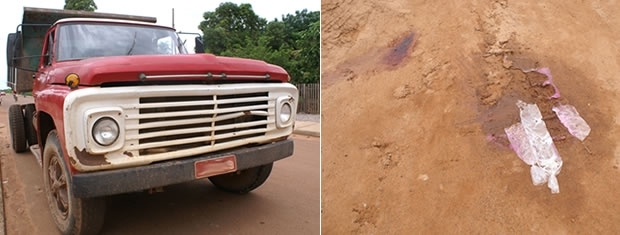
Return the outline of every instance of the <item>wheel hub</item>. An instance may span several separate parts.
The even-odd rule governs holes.
[[[48,167],[50,191],[52,197],[55,202],[56,208],[59,213],[63,218],[67,218],[69,206],[68,203],[68,191],[66,177],[63,171],[57,156],[54,156],[50,161],[49,167]]]

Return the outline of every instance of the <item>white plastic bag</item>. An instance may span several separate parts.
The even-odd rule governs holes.
[[[534,185],[540,185],[547,183],[552,193],[559,193],[559,187],[556,175],[559,174],[562,164],[562,160],[556,148],[543,120],[539,109],[536,104],[528,104],[520,100],[516,103],[520,110],[521,124],[518,123],[510,127],[505,129],[505,131],[514,150],[521,159],[531,166],[530,174],[531,172],[532,181]]]
[[[571,105],[561,105],[551,108],[556,114],[563,125],[568,129],[569,133],[577,138],[582,141],[589,135],[591,129],[584,119],[580,116],[575,107]]]

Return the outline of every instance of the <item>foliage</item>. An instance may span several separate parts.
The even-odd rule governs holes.
[[[288,14],[279,19],[268,22],[254,13],[250,4],[242,4],[238,5],[229,2],[221,4],[214,12],[207,12],[203,14],[204,19],[198,27],[203,33],[203,40],[205,44],[205,51],[217,55],[257,59],[281,66],[286,70],[292,78],[292,83],[318,83],[320,70],[320,11],[309,12],[306,10],[296,11],[294,15]]]
[[[213,12],[206,12],[202,15],[205,20],[200,23],[199,28],[203,31],[205,46],[209,53],[220,54],[227,49],[237,45],[243,45],[246,39],[258,39],[257,37],[264,28],[266,24],[266,20],[255,14],[250,4],[242,4],[238,5],[228,2],[222,4]]]
[[[97,6],[94,1],[95,0],[65,0],[65,4],[64,9],[69,10],[73,10],[92,11],[90,12],[97,10]]]

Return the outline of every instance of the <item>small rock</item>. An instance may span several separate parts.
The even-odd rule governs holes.
[[[385,168],[386,166],[386,168],[390,166],[392,162],[392,159],[391,154],[387,154],[387,156],[382,159],[382,163]]]
[[[405,86],[400,86],[394,90],[393,96],[397,99],[401,99],[405,98],[412,93],[412,92],[409,86],[407,85],[403,85]]]
[[[383,144],[377,141],[373,141],[372,144],[373,147],[379,148],[383,146]]]
[[[502,62],[502,66],[506,69],[510,69],[512,67],[513,63],[511,60],[507,60],[505,56]]]
[[[427,181],[429,178],[430,177],[426,174],[423,174],[419,175],[417,179],[423,181]]]

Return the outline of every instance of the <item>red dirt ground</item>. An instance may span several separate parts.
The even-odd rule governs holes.
[[[620,151],[619,143],[620,82],[620,9],[615,1],[584,0],[580,1],[543,0],[539,1],[435,1],[413,0],[377,1],[323,0],[322,8],[322,234],[470,234],[615,234],[620,233]],[[555,142],[564,164],[558,178],[561,193],[552,195],[546,186],[533,186],[528,168],[506,144],[503,129],[520,120],[515,102],[519,99],[539,105],[551,135],[562,139]],[[570,135],[550,109],[557,104],[574,105],[593,130],[583,143]],[[548,99],[554,92],[551,86],[541,87],[544,76],[536,73],[523,73],[521,69],[548,67],[562,95],[560,99]]]

